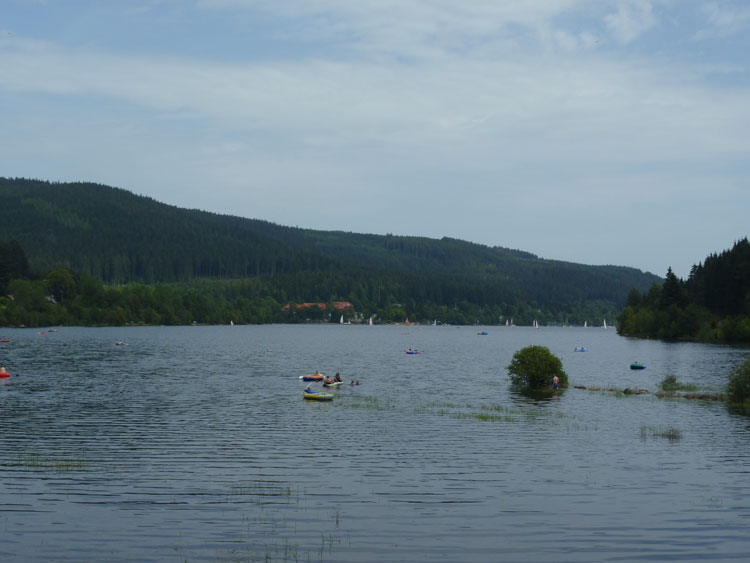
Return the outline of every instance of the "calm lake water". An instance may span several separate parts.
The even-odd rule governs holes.
[[[626,339],[602,328],[291,326],[64,328],[43,335],[37,330],[0,330],[12,343],[0,345],[0,358],[13,376],[0,382],[0,561],[514,561],[745,560],[750,552],[750,418],[730,412],[723,403],[654,397],[661,380],[668,374],[708,392],[722,392],[729,372],[750,350],[732,347]],[[529,344],[544,344],[563,360],[572,387],[549,400],[534,400],[512,392],[505,369],[515,351]],[[339,371],[346,382],[331,403],[303,402],[300,376],[318,369],[327,375]],[[649,395],[627,396],[611,392],[574,389],[572,385],[649,389]],[[644,371],[630,371],[629,364],[637,359],[648,366]],[[671,428],[682,436],[671,440],[662,435]],[[409,347],[421,350],[419,355],[404,354]]]

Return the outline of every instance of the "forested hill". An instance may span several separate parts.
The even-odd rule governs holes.
[[[619,318],[620,323],[618,329],[621,334],[632,336],[729,342],[750,342],[750,243],[746,237],[735,243],[731,249],[709,255],[702,264],[693,265],[687,281],[680,280],[669,268],[663,285],[654,285],[647,293],[631,292],[628,298],[628,305]]]
[[[197,278],[235,279],[253,277],[278,278],[290,300],[348,298],[357,291],[367,292],[362,283],[377,276],[381,289],[398,278],[400,293],[393,298],[425,299],[450,306],[463,299],[481,305],[522,302],[552,311],[570,310],[571,303],[595,302],[600,310],[621,310],[631,289],[644,291],[661,278],[633,268],[613,266],[591,266],[541,259],[529,253],[457,240],[320,231],[281,226],[269,222],[174,207],[118,188],[88,183],[55,183],[33,180],[0,178],[0,196],[5,214],[0,226],[0,240],[17,240],[25,252],[32,271],[43,273],[59,267],[86,274],[110,284],[188,282]],[[321,275],[332,283],[331,288],[321,288]],[[317,280],[315,287],[305,287],[307,281]]]

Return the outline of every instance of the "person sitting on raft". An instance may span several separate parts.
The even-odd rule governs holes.
[[[323,382],[325,384],[323,385],[328,385],[334,383],[334,381],[330,376],[326,376]]]
[[[342,382],[341,376],[340,376],[339,372],[337,372],[334,377],[334,382]]]

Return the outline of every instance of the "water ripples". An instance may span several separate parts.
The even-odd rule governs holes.
[[[0,385],[0,480],[1,560],[6,561],[224,561],[405,561],[558,561],[738,559],[748,551],[750,511],[746,488],[750,459],[746,451],[748,419],[729,412],[722,404],[655,398],[660,379],[670,374],[714,392],[723,385],[724,373],[746,351],[727,347],[628,340],[602,330],[494,328],[480,338],[472,328],[437,327],[275,326],[267,327],[226,327],[61,329],[53,334],[13,330],[13,347],[3,350],[14,377]],[[529,344],[544,344],[561,357],[572,383],[586,386],[647,388],[653,393],[640,396],[569,388],[554,400],[533,400],[510,390],[504,370],[516,349]],[[331,404],[302,401],[300,376],[317,368],[328,375],[340,371],[345,382]],[[636,358],[649,366],[643,373],[632,373],[627,366]],[[679,429],[679,439],[664,439],[665,429]],[[423,351],[418,356],[404,354],[409,347]],[[583,343],[589,352],[573,353]]]

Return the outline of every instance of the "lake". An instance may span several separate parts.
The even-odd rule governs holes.
[[[726,346],[627,339],[602,328],[276,325],[272,326],[60,328],[56,331],[0,329],[13,342],[0,345],[0,358],[13,376],[0,382],[0,561],[432,561],[539,561],[744,560],[750,551],[750,418],[731,412],[722,402],[658,398],[659,382],[668,374],[710,393],[722,392],[729,373],[750,350]],[[543,344],[562,359],[572,387],[546,400],[528,398],[511,390],[505,368],[516,350],[531,344]],[[332,375],[338,371],[346,381],[329,404],[303,401],[301,375],[317,370]],[[572,386],[648,389],[643,396],[576,388]],[[633,360],[646,364],[644,371],[630,371]]]

